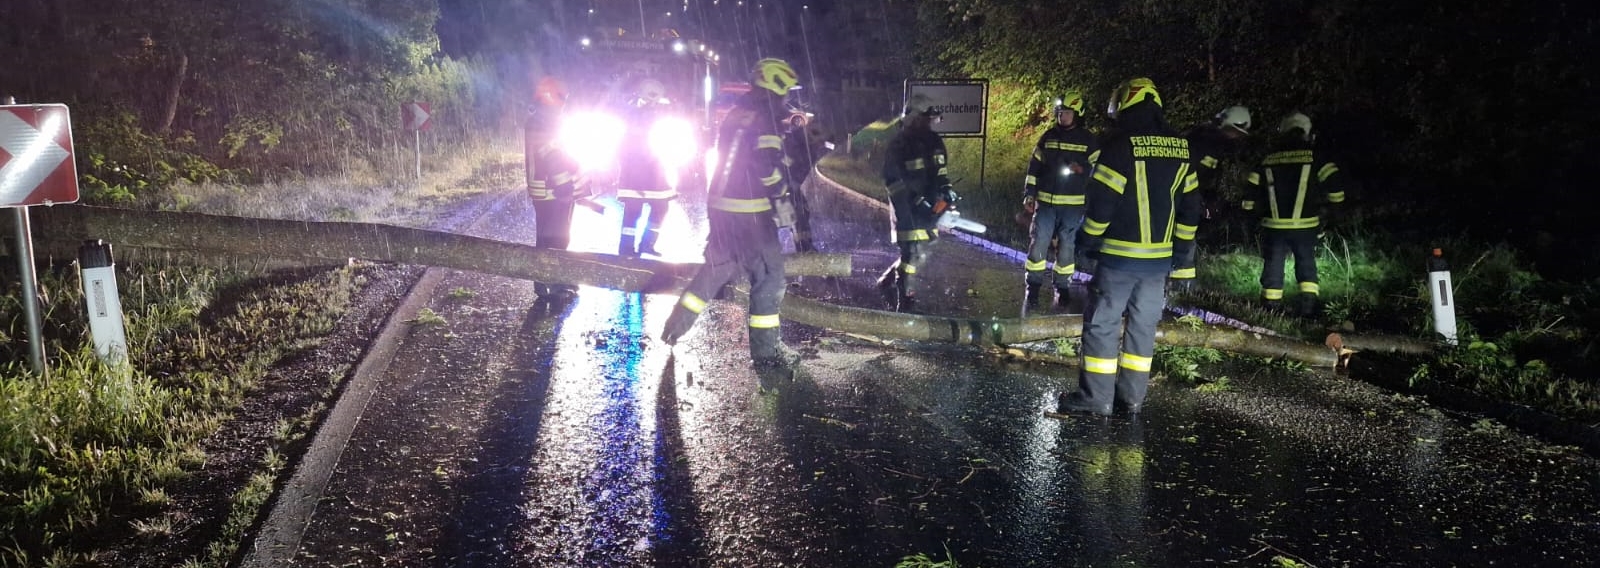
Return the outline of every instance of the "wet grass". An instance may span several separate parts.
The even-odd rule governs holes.
[[[210,182],[199,184],[183,183],[144,195],[128,205],[141,208],[291,220],[379,222],[407,226],[423,226],[438,206],[487,191],[521,187],[524,181],[522,149],[509,139],[430,148],[431,154],[424,157],[421,180],[417,178],[412,154],[375,161],[350,157],[338,174],[315,177],[284,176],[261,184],[245,185]]]
[[[125,365],[105,364],[93,351],[81,310],[69,308],[84,302],[74,277],[63,272],[42,275],[41,288],[52,292],[46,323],[50,364],[48,377],[33,376],[22,354],[13,353],[0,372],[0,474],[0,532],[10,536],[0,547],[0,564],[17,566],[74,564],[94,561],[91,535],[121,530],[105,522],[126,521],[130,530],[148,536],[170,535],[177,520],[163,514],[168,489],[207,462],[201,442],[223,423],[276,360],[292,350],[303,349],[330,330],[362,279],[353,269],[263,277],[198,268],[133,266],[122,269],[129,358]],[[225,566],[271,491],[274,478],[285,462],[275,450],[268,450],[250,484],[236,495],[223,533],[206,556],[188,565]],[[25,335],[15,299],[0,306],[0,329],[12,336]],[[285,442],[303,434],[311,421],[305,418],[281,434]]]

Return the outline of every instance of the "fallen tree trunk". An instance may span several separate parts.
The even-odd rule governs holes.
[[[146,254],[167,251],[195,251],[257,259],[295,259],[324,263],[346,263],[352,258],[468,270],[549,283],[590,285],[628,291],[661,292],[679,289],[699,266],[587,253],[540,249],[526,245],[444,232],[369,223],[292,221],[184,213],[144,211],[74,205],[32,209],[34,237],[50,254],[73,258],[78,245],[86,239],[103,239],[119,249],[131,248]],[[794,254],[785,261],[789,275],[849,276],[850,256],[843,254]]]
[[[178,253],[189,251],[264,259],[298,259],[328,263],[344,263],[352,258],[443,267],[552,283],[579,284],[629,291],[670,294],[682,289],[698,265],[668,263],[595,254],[537,249],[525,245],[442,232],[366,223],[288,221],[182,213],[139,211],[87,206],[34,207],[35,238],[60,255],[75,255],[77,245],[86,239],[104,239],[123,249]],[[1068,315],[999,319],[974,319],[908,314],[835,305],[789,294],[782,305],[785,319],[818,327],[876,337],[986,346],[1004,346],[1082,335],[1082,316]],[[1353,349],[1423,354],[1432,352],[1433,344],[1406,338],[1349,336],[1319,344],[1225,327],[1168,321],[1159,326],[1157,340],[1168,345],[1214,348],[1249,355],[1287,358],[1313,365],[1333,366]],[[849,276],[850,256],[842,254],[791,254],[786,265],[790,275]]]
[[[1082,333],[1082,317],[1074,315],[1056,315],[1026,318],[972,319],[906,314],[834,305],[788,294],[783,304],[783,318],[809,325],[877,337],[986,346],[1004,346],[1058,338],[1080,337]],[[1433,345],[1422,341],[1395,337],[1359,337],[1332,335],[1321,345],[1287,337],[1268,335],[1227,327],[1166,320],[1158,326],[1157,341],[1166,345],[1211,348],[1253,356],[1291,359],[1311,365],[1334,367],[1353,352],[1365,350],[1414,354],[1432,353]]]

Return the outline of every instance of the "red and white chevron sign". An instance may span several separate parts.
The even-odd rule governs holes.
[[[425,102],[411,102],[402,104],[403,125],[406,131],[413,131],[428,130],[431,125],[430,121],[431,115],[430,105]]]
[[[0,207],[47,205],[77,202],[79,196],[68,108],[61,104],[0,105]]]

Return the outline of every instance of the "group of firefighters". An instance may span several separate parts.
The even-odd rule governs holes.
[[[1106,415],[1117,409],[1137,414],[1143,402],[1152,366],[1155,333],[1169,290],[1187,291],[1196,275],[1195,239],[1220,206],[1221,166],[1237,159],[1253,123],[1246,107],[1230,106],[1209,122],[1179,134],[1165,120],[1162,96],[1149,78],[1134,78],[1119,85],[1110,95],[1105,115],[1111,126],[1098,136],[1085,128],[1086,97],[1070,90],[1054,102],[1054,124],[1037,141],[1024,182],[1022,206],[1031,219],[1029,249],[1024,268],[1025,310],[1040,307],[1046,282],[1052,280],[1057,310],[1068,308],[1075,272],[1091,274],[1083,315],[1082,363],[1078,390],[1060,395],[1059,410]],[[661,337],[673,345],[689,331],[708,302],[742,274],[749,279],[748,331],[751,360],[759,367],[792,367],[800,356],[781,341],[779,313],[786,287],[780,228],[793,227],[797,251],[815,250],[799,183],[813,166],[810,133],[790,122],[784,97],[798,85],[798,76],[788,62],[769,58],[755,64],[750,89],[716,128],[716,167],[707,180],[708,237],[702,266],[675,304]],[[1295,312],[1307,316],[1319,310],[1315,254],[1324,206],[1344,201],[1340,169],[1313,146],[1311,120],[1297,111],[1282,120],[1266,156],[1244,178],[1247,192],[1238,209],[1259,216],[1265,265],[1261,278],[1263,302],[1275,310],[1284,299],[1284,261],[1294,255],[1299,293]],[[900,131],[889,143],[882,172],[893,214],[892,236],[900,255],[877,282],[899,311],[916,312],[921,270],[945,216],[959,199],[949,178],[947,149],[933,125],[942,118],[939,108],[918,95],[905,106]],[[575,162],[555,146],[553,117],[566,98],[558,84],[542,84],[537,97],[546,109],[530,120],[530,191],[536,208],[538,247],[566,248],[573,204],[588,194]],[[624,137],[618,193],[625,210],[619,254],[626,257],[652,254],[668,202],[675,196],[640,133]],[[657,84],[644,80],[636,91],[636,119],[657,111],[664,98]],[[539,294],[571,294],[571,287],[539,285]],[[646,208],[650,210],[642,231],[634,228]]]

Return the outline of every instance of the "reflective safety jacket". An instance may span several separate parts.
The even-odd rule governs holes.
[[[678,193],[669,180],[666,172],[650,141],[651,130],[656,120],[665,114],[650,108],[640,108],[633,111],[628,117],[626,129],[619,152],[619,173],[617,195],[619,199],[669,199],[677,197]],[[692,142],[684,141],[686,145]]]
[[[1193,240],[1202,212],[1197,179],[1188,142],[1158,120],[1153,109],[1139,108],[1150,103],[1141,103],[1122,111],[1124,129],[1109,136],[1103,145],[1088,188],[1085,233],[1101,239],[1099,261],[1101,265],[1132,271],[1166,272],[1171,269],[1174,240]]]
[[[942,137],[931,129],[918,129],[904,128],[888,145],[883,170],[883,177],[886,185],[892,188],[902,183],[916,195],[930,201],[938,199],[952,187],[948,177],[948,156]]]
[[[1032,155],[1025,180],[1024,195],[1034,197],[1042,205],[1083,205],[1085,201],[1085,192],[1092,164],[1098,159],[1099,145],[1094,135],[1079,126],[1065,127],[1057,124],[1045,132],[1038,141]],[[1069,164],[1079,164],[1082,173],[1072,173]]]
[[[571,200],[578,198],[577,188],[585,185],[577,161],[569,154],[559,148],[556,138],[557,122],[553,113],[536,111],[529,116],[525,129],[525,169],[527,188],[531,199],[535,201],[546,201],[558,199]]]
[[[1202,198],[1207,202],[1214,202],[1222,198],[1224,176],[1223,168],[1237,156],[1242,142],[1229,139],[1221,133],[1218,126],[1208,123],[1193,127],[1184,133],[1184,137],[1189,141],[1191,154],[1198,168],[1197,172]]]
[[[729,113],[719,128],[717,143],[717,167],[710,180],[707,205],[710,210],[738,214],[759,214],[771,217],[772,199],[786,197],[788,192],[779,122],[762,90],[751,90]]]
[[[1260,165],[1246,177],[1249,194],[1241,204],[1242,209],[1261,214],[1261,226],[1268,229],[1315,229],[1321,226],[1320,214],[1325,204],[1335,204],[1344,202],[1343,178],[1337,165],[1314,150],[1310,142],[1296,140],[1264,157]]]

